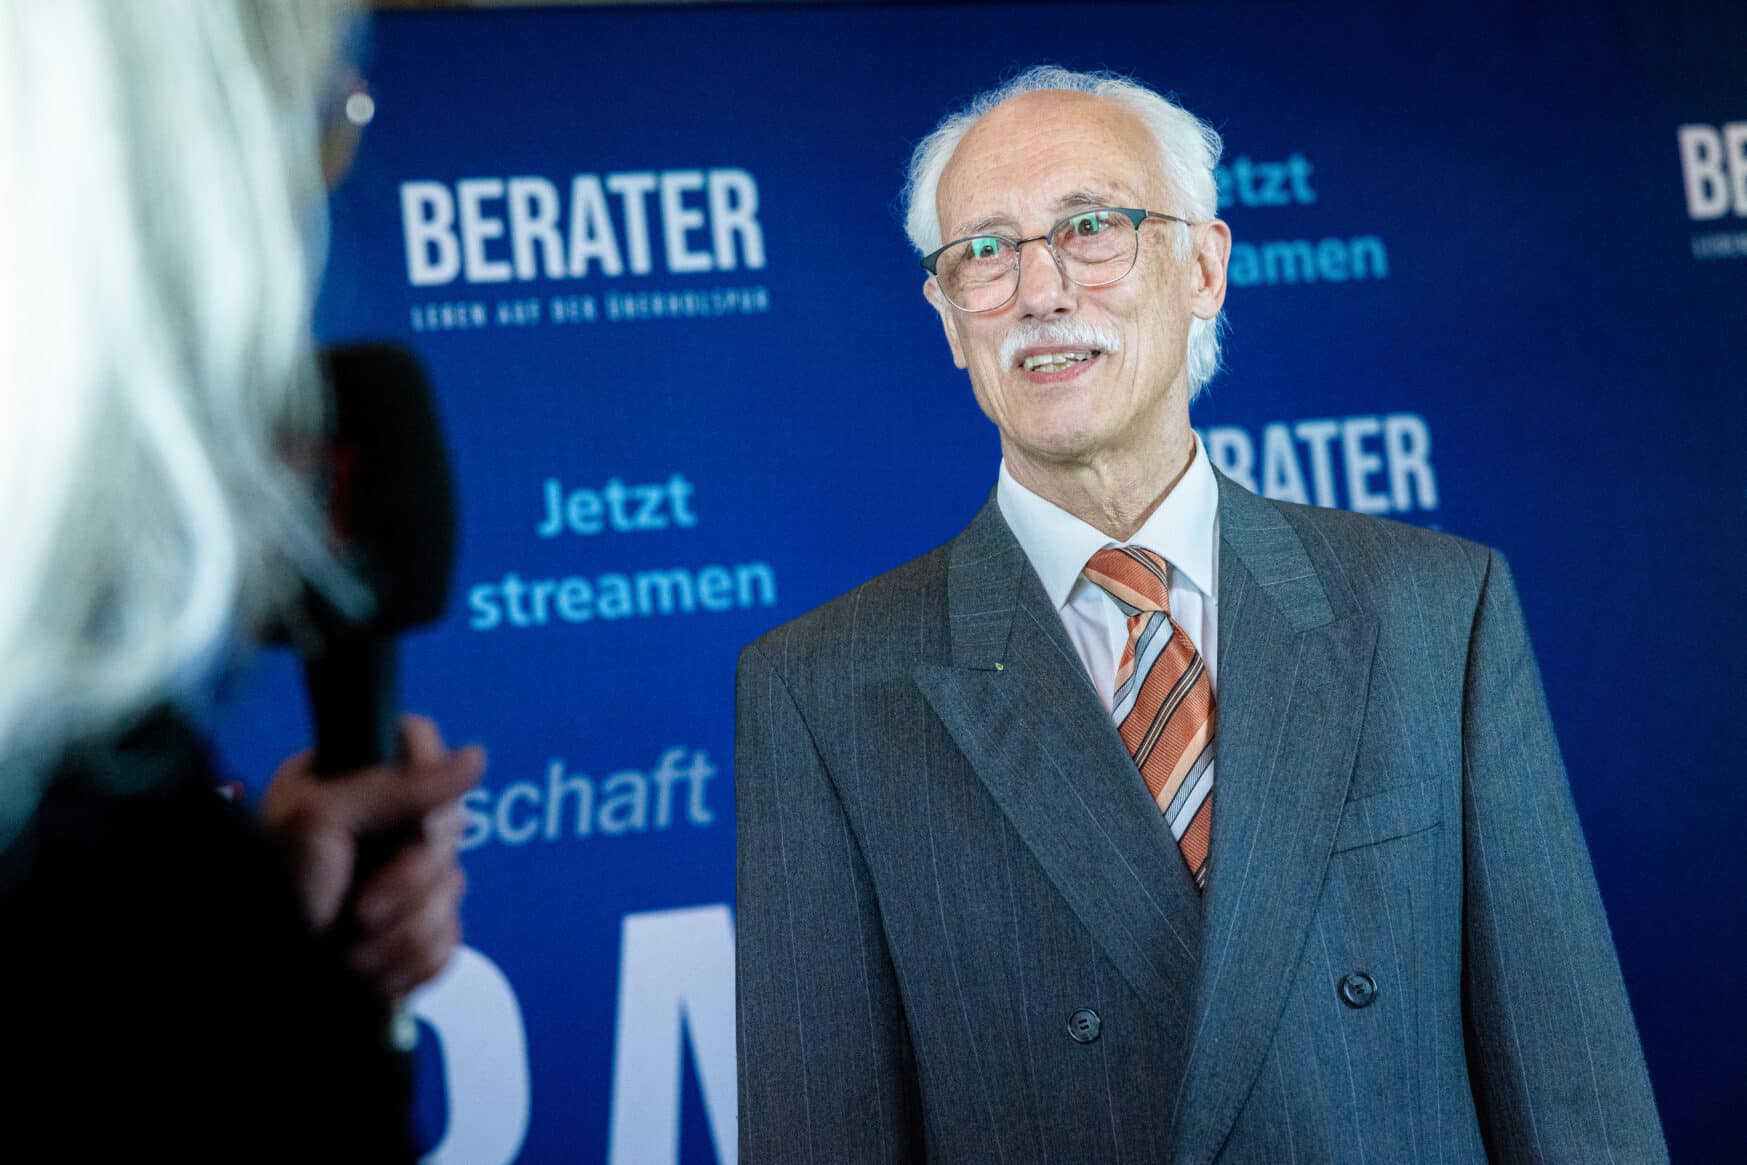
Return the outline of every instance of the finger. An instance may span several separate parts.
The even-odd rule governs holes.
[[[303,811],[303,788],[313,777],[314,749],[305,749],[289,757],[278,766],[269,782],[262,799],[260,811],[264,821],[271,827],[278,821]]]
[[[412,765],[434,764],[445,755],[446,751],[440,729],[433,720],[416,714],[405,713],[398,720],[398,735],[402,756],[405,762]]]
[[[451,867],[434,890],[418,899],[413,908],[353,946],[351,952],[353,963],[363,969],[376,972],[404,960],[410,951],[423,947],[451,931],[458,923],[460,902],[465,892],[465,877],[458,867]]]
[[[462,941],[461,930],[457,922],[443,943],[433,945],[424,951],[418,959],[409,962],[381,981],[381,993],[392,999],[402,999],[439,976],[448,965]]]
[[[375,832],[411,821],[418,821],[431,811],[463,796],[478,780],[486,765],[485,751],[475,744],[444,754],[435,761],[416,765],[378,766],[330,783],[330,809],[355,836]]]
[[[433,844],[448,846],[458,851],[465,828],[465,817],[461,801],[457,800],[434,809],[426,815],[423,824],[423,836]]]
[[[441,890],[458,867],[453,849],[440,843],[421,842],[408,845],[399,852],[391,863],[371,878],[358,897],[356,909],[358,921],[367,937],[391,928],[403,917],[419,908],[427,899]]]
[[[273,780],[277,781],[282,778],[291,779],[312,774],[314,765],[314,748],[306,748],[285,759],[274,773]]]
[[[352,966],[378,983],[388,994],[400,994],[425,981],[440,970],[460,936],[458,904],[464,889],[464,879],[459,868],[454,868],[439,891],[431,896],[416,910],[400,919],[391,927],[354,948],[351,954]]]
[[[339,916],[355,864],[355,847],[353,839],[342,831],[318,828],[311,828],[284,835],[292,846],[295,856],[293,872],[298,891],[312,926],[317,930],[324,930]]]
[[[313,774],[314,750],[303,750],[280,764],[267,788],[260,807],[260,818],[265,828],[285,846],[292,860],[292,873],[305,911],[315,929],[325,929],[338,916],[354,867],[354,842],[344,825],[335,820],[321,794],[326,783]]]
[[[461,931],[458,922],[452,919],[443,923],[441,929],[407,942],[373,961],[354,959],[353,968],[375,985],[382,995],[391,998],[402,998],[440,974],[461,941]]]

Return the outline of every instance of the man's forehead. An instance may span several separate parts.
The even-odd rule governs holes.
[[[997,106],[970,128],[946,165],[937,193],[937,213],[949,238],[954,232],[1019,225],[1018,216],[1052,212],[1067,213],[1087,205],[1135,205],[1157,181],[1156,148],[1148,130],[1132,112],[1107,98],[1069,91],[1042,91],[1023,94]]]

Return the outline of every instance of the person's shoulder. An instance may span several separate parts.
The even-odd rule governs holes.
[[[1389,518],[1281,501],[1267,502],[1292,526],[1313,562],[1323,571],[1340,575],[1357,594],[1383,594],[1409,587],[1418,599],[1441,593],[1464,602],[1475,596],[1500,556],[1494,548],[1464,537]]]
[[[1484,558],[1496,552],[1482,543],[1437,529],[1382,516],[1359,513],[1347,510],[1267,499],[1267,504],[1273,507],[1302,534],[1308,532],[1338,544],[1375,546],[1379,552],[1412,557],[1432,557]]]
[[[917,626],[945,619],[945,581],[950,542],[873,578],[791,620],[768,631],[742,650],[742,667],[749,657],[760,657],[780,670],[852,656],[868,664],[916,654],[904,646],[921,642]]]

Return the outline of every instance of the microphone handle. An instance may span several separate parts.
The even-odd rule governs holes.
[[[329,635],[321,652],[302,655],[304,681],[315,734],[314,772],[318,777],[335,778],[390,761],[401,755],[398,731],[398,651],[394,639],[369,634]],[[358,840],[353,884],[360,887],[389,863],[404,845],[417,839],[419,826],[411,824]],[[402,1000],[393,1000],[385,1022],[389,1043],[400,1052],[409,1054],[417,1043],[417,1024]],[[337,924],[343,937],[350,928],[354,902],[348,898]]]
[[[394,640],[367,634],[331,635],[320,652],[303,656],[304,677],[313,723],[315,742],[314,770],[318,776],[335,777],[387,762],[400,754],[397,724],[398,654]]]

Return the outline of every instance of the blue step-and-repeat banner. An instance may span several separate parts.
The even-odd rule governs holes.
[[[956,534],[994,482],[998,444],[948,353],[897,220],[896,196],[911,143],[969,95],[1036,60],[1127,72],[1178,96],[1226,135],[1220,202],[1234,233],[1227,365],[1193,417],[1216,464],[1264,493],[1442,528],[1501,547],[1514,562],[1676,1160],[1741,1159],[1743,906],[1747,899],[1747,402],[1747,6],[1594,1],[1500,6],[1271,3],[767,6],[392,12],[378,16],[367,71],[379,113],[337,203],[320,323],[325,339],[392,338],[416,348],[430,370],[450,432],[463,498],[462,550],[453,613],[407,645],[407,703],[491,750],[491,771],[466,804],[467,948],[415,1005],[423,1023],[421,1117],[432,1160],[470,1165],[573,1160],[638,1165],[734,1160],[732,676],[739,647],[763,631]],[[306,734],[290,664],[267,656],[245,681],[221,738],[228,767],[256,782]]]

